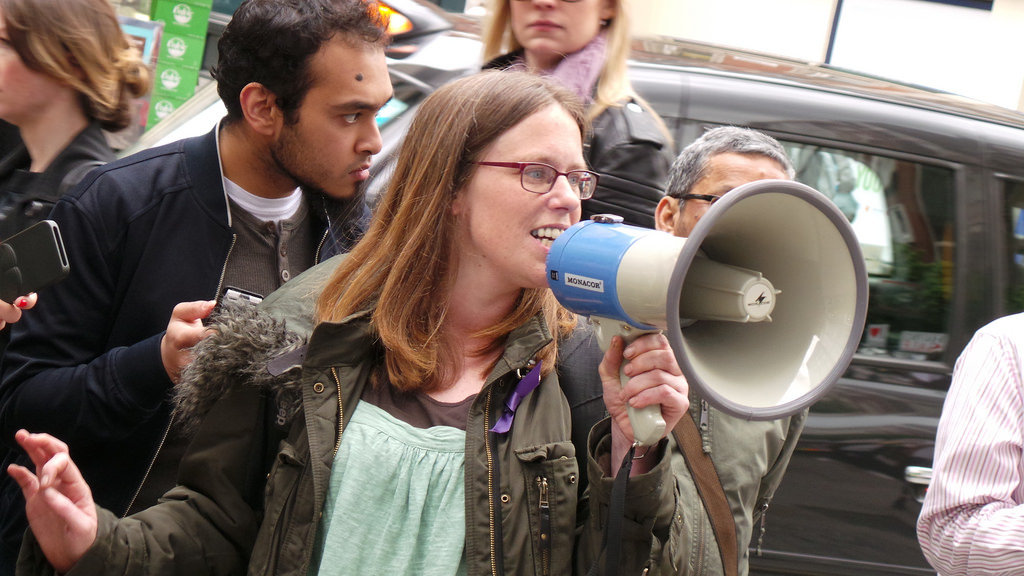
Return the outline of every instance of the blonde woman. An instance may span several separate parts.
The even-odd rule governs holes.
[[[524,70],[556,78],[584,101],[593,127],[585,146],[587,163],[601,176],[600,186],[593,198],[583,203],[583,219],[598,213],[615,213],[624,216],[626,223],[653,228],[654,210],[662,196],[674,154],[670,136],[660,117],[634,92],[628,77],[627,60],[630,47],[630,27],[626,0],[492,0],[484,35],[485,68]]]
[[[0,238],[5,238],[46,216],[55,200],[85,176],[89,169],[114,158],[102,130],[118,130],[129,125],[132,112],[131,99],[148,92],[148,73],[136,50],[131,47],[108,0],[0,0],[0,118],[18,127],[23,145],[11,149],[0,161]]]

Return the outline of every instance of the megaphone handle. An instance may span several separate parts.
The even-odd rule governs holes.
[[[655,445],[665,433],[666,425],[661,413],[660,405],[653,405],[642,408],[635,408],[627,404],[627,411],[633,431],[634,440],[641,445],[650,447]],[[655,330],[644,330],[633,327],[619,321],[604,317],[592,316],[591,318],[601,350],[607,352],[612,340],[615,335],[621,336],[626,347],[642,335],[659,332]],[[623,372],[625,361],[620,368],[620,384],[624,387],[629,378]]]

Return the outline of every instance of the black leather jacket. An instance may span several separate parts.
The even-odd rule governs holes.
[[[592,198],[583,202],[582,218],[586,219],[595,214],[610,213],[621,215],[627,224],[653,228],[655,208],[664,194],[669,169],[675,157],[672,146],[660,129],[652,111],[631,99],[619,106],[608,108],[593,120],[592,134],[585,145],[585,154],[590,168],[600,174],[598,189]]]
[[[583,202],[581,219],[586,219],[595,214],[610,213],[622,216],[626,224],[654,228],[654,211],[664,192],[670,167],[675,157],[672,144],[660,128],[655,112],[631,98],[603,111],[593,120],[591,133],[585,145],[585,156],[589,167],[600,175],[598,188],[593,197]],[[500,56],[483,65],[483,69],[503,69],[509,67],[521,54],[517,52]]]

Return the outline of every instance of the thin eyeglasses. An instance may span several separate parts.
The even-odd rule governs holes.
[[[558,176],[565,176],[571,188],[578,193],[580,199],[588,199],[592,197],[598,182],[598,174],[588,170],[571,170],[563,173],[548,164],[533,162],[487,162],[480,161],[472,163],[477,165],[510,168],[515,168],[520,171],[521,179],[521,186],[527,191],[538,194],[545,194],[551,191]]]
[[[699,200],[705,202],[710,205],[713,204],[722,197],[717,195],[699,194],[684,194],[679,197],[682,201],[691,200]]]

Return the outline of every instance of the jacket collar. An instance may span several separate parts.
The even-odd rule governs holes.
[[[541,314],[537,314],[524,324],[511,332],[507,338],[504,352],[485,382],[490,383],[511,371],[520,370],[525,374],[525,368],[532,367],[536,354],[545,346],[551,342],[552,336]]]
[[[188,176],[192,181],[191,189],[196,198],[197,203],[215,220],[223,224],[226,228],[230,228],[230,219],[226,194],[224,190],[221,174],[219,151],[217,145],[217,132],[219,125],[205,135],[200,137],[188,139],[183,142],[183,147]]]
[[[93,121],[84,129],[62,150],[58,154],[42,173],[44,177],[53,181],[43,185],[54,187],[54,197],[64,175],[83,163],[94,165],[111,161],[115,157],[98,122]],[[20,143],[0,160],[0,180],[5,180],[17,170],[28,170],[32,161],[24,144]]]
[[[378,341],[378,337],[370,322],[371,309],[351,315],[340,322],[321,322],[314,327],[308,344],[304,365],[308,367],[321,368],[338,365],[353,365],[362,360]]]
[[[78,134],[65,149],[61,151],[47,169],[48,171],[54,170],[62,175],[76,165],[83,162],[98,161],[108,162],[116,158],[98,122],[94,121]]]

